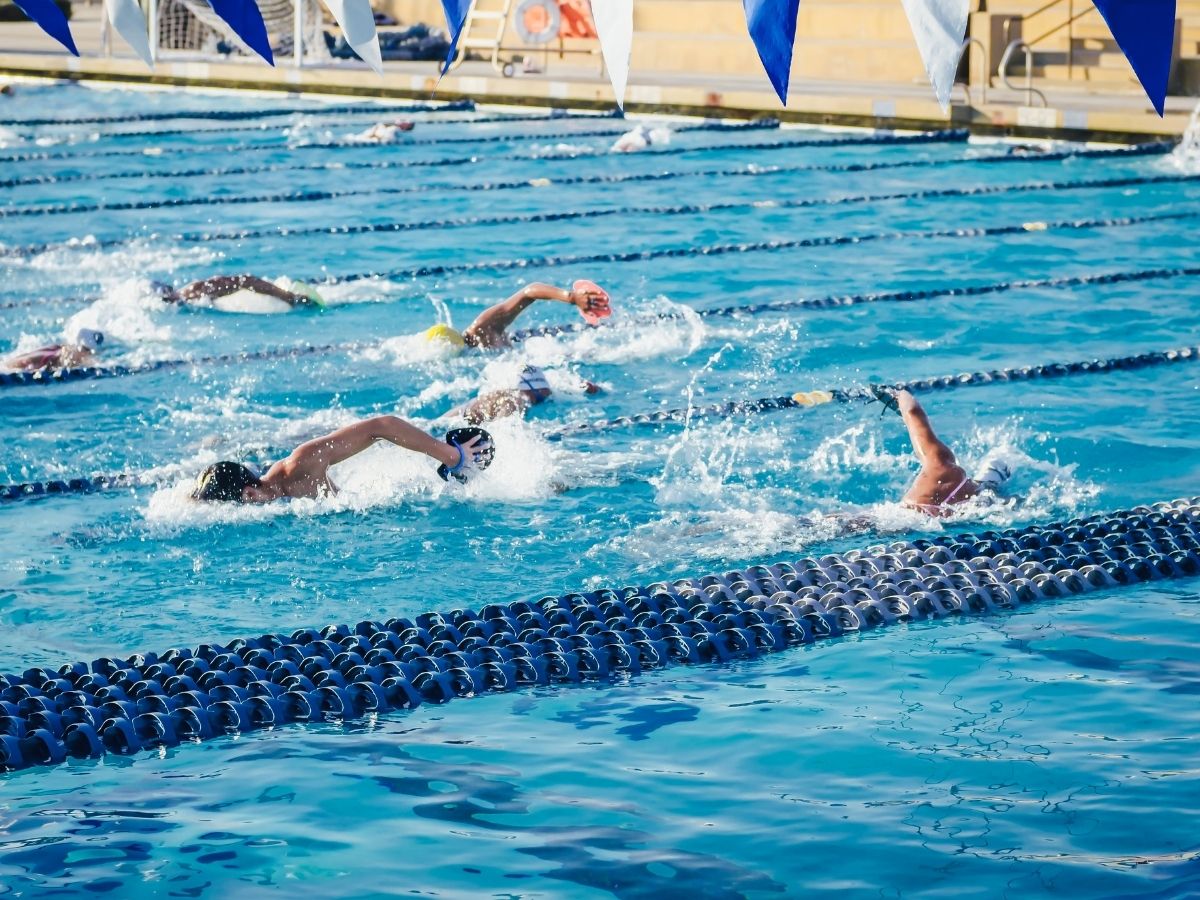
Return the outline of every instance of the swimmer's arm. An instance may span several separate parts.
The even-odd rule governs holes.
[[[482,394],[463,406],[462,413],[469,424],[478,425],[484,422],[513,415],[523,414],[530,404],[523,391],[511,390],[501,390]]]
[[[533,303],[540,300],[550,300],[578,305],[578,299],[583,293],[562,289],[543,283],[533,283],[527,285],[504,301],[491,307],[480,314],[464,333],[464,338],[470,343],[480,346],[489,346],[501,340],[507,328]]]
[[[243,289],[256,293],[277,298],[290,303],[300,302],[304,299],[298,295],[280,288],[270,282],[252,275],[236,275],[234,276],[217,276],[185,285],[176,292],[176,296],[184,302],[206,298],[215,299],[227,296]]]
[[[323,476],[326,469],[360,453],[379,441],[387,441],[405,449],[421,453],[452,467],[459,462],[459,451],[451,445],[437,440],[424,431],[397,417],[385,415],[360,421],[303,444],[292,453],[290,461],[295,467],[303,469],[313,475]]]

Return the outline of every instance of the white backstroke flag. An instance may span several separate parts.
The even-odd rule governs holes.
[[[943,111],[948,108],[967,26],[970,0],[902,0],[927,73]]]
[[[114,29],[148,67],[154,68],[148,40],[148,29],[146,20],[137,0],[105,0],[105,6],[108,18]]]
[[[373,12],[369,0],[323,0],[341,27],[347,43],[361,59],[365,62],[379,75],[383,75],[383,68]]]
[[[633,0],[589,0],[604,60],[618,105],[623,108],[630,64],[633,32]]]

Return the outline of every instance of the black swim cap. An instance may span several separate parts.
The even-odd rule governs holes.
[[[461,446],[475,438],[480,438],[480,443],[487,445],[483,450],[477,451],[479,456],[476,468],[480,470],[488,468],[494,459],[494,442],[490,434],[482,428],[474,427],[453,428],[445,434],[445,441],[449,444]],[[437,470],[438,475],[444,480],[448,480],[452,476],[461,483],[465,483],[466,478],[450,471],[449,467],[442,465]]]
[[[243,491],[246,486],[261,486],[261,481],[252,471],[242,464],[230,461],[221,461],[206,468],[197,479],[196,485],[191,495],[192,499],[200,501],[243,502]]]

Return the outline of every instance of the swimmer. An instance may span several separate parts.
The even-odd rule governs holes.
[[[12,85],[7,83],[0,86],[0,96],[11,96],[15,93],[14,89]]]
[[[337,489],[328,476],[329,468],[366,450],[379,441],[389,442],[404,449],[424,454],[439,463],[438,474],[445,480],[452,478],[463,484],[490,465],[495,450],[490,436],[480,429],[456,429],[448,432],[444,443],[396,416],[384,415],[357,422],[302,444],[285,459],[273,464],[261,478],[242,464],[225,460],[209,466],[200,474],[190,498],[194,500],[261,504],[284,498],[313,498],[337,494]]]
[[[592,282],[576,281],[571,290],[564,289],[541,283],[534,283],[527,285],[504,301],[489,308],[479,315],[470,326],[461,333],[446,324],[435,325],[423,333],[429,342],[443,342],[458,350],[468,347],[484,349],[501,349],[512,345],[505,331],[518,317],[536,301],[555,301],[574,305],[590,323],[611,314],[610,299],[607,293]]]
[[[670,143],[670,130],[664,127],[650,128],[644,125],[638,125],[633,129],[621,135],[611,147],[609,152],[618,153],[639,152],[647,149],[652,146],[665,146]]]
[[[387,123],[377,123],[359,134],[355,135],[350,139],[357,141],[376,143],[389,143],[397,140],[399,134],[414,131],[415,122],[404,120],[395,120]]]
[[[299,281],[278,279],[288,287],[254,276],[245,274],[229,276],[220,275],[189,283],[179,288],[156,281],[152,285],[166,303],[211,305],[226,311],[258,312],[263,311],[281,311],[298,307],[324,307],[324,301],[315,289]],[[222,303],[227,298],[235,298],[235,295],[247,298],[247,303]],[[262,303],[253,302],[257,297]]]
[[[48,369],[62,369],[89,366],[95,362],[96,354],[105,342],[105,335],[97,330],[82,328],[76,332],[70,343],[49,345],[26,353],[15,355],[3,361],[3,366],[11,370],[24,371],[36,371]]]
[[[529,408],[540,405],[552,396],[552,390],[543,370],[536,366],[526,364],[519,376],[516,386],[512,389],[492,391],[480,395],[461,408],[460,414],[472,425],[514,415],[523,415]],[[599,393],[602,388],[589,381],[584,381],[584,390],[588,395]]]
[[[984,492],[993,492],[1011,476],[1011,469],[1001,460],[995,459],[976,479],[972,479],[958,463],[952,450],[937,437],[926,413],[910,391],[872,385],[870,389],[875,398],[900,415],[906,426],[917,458],[922,465],[918,476],[901,501],[902,505],[935,518],[943,518],[953,514],[954,506],[978,496]]]

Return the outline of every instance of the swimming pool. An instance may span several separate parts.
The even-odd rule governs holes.
[[[806,130],[676,131],[667,154],[604,155],[621,124],[591,119],[470,123],[471,113],[418,113],[412,139],[508,136],[508,141],[301,149],[299,144],[341,142],[374,119],[314,112],[247,131],[109,137],[108,130],[179,130],[164,121],[64,128],[6,129],[0,156],[58,154],[6,165],[9,179],[61,178],[4,188],[3,245],[81,242],[3,258],[1,350],[43,344],[69,324],[101,328],[118,342],[105,359],[130,366],[287,346],[363,343],[356,351],[163,369],[112,379],[4,388],[0,484],[125,471],[152,474],[155,486],[0,505],[6,539],[0,575],[0,671],[249,635],[719,571],[940,530],[893,505],[913,471],[897,421],[860,405],[544,438],[555,427],[680,406],[1195,344],[1194,278],[1020,289],[977,296],[708,317],[692,311],[815,297],[1192,266],[1190,222],[1200,191],[1168,157],[1009,157],[1002,143],[800,144],[847,136]],[[1190,745],[1200,673],[1195,585],[1178,581],[1124,590],[1121,618],[1088,596],[1034,606],[1013,615],[897,627],[722,666],[673,668],[597,685],[537,688],[339,725],[299,725],[167,750],[4,775],[0,881],[14,891],[344,896],[403,893],[752,896],[799,893],[1173,895],[1195,888],[1197,847],[1189,825],[1200,794]],[[927,397],[934,422],[971,465],[996,448],[1019,460],[1018,503],[945,526],[959,530],[1038,522],[1197,492],[1197,369],[1175,366],[1051,381],[994,384]],[[524,358],[546,367],[557,396],[523,423],[498,423],[495,470],[465,492],[445,491],[426,465],[380,449],[338,471],[339,498],[249,510],[199,510],[182,500],[191,475],[217,457],[260,457],[366,413],[393,411],[427,425],[485,385],[506,386]],[[414,336],[446,312],[458,326],[527,279],[565,283],[580,276],[605,285],[619,308],[612,327],[530,339],[498,357],[441,358]],[[439,266],[450,270],[347,281],[321,289],[336,305],[325,313],[256,317],[162,308],[145,284],[241,270],[314,279]],[[273,99],[48,87],[19,90],[4,118],[271,107]],[[471,218],[511,220],[352,234],[284,234],[279,231]],[[804,519],[844,510],[876,517],[871,535],[847,535]],[[674,249],[846,237],[793,248],[666,256]],[[165,207],[17,216],[13,210],[99,202]],[[650,258],[530,267],[522,259],[649,253]],[[331,189],[360,192],[326,200],[214,202]],[[139,170],[201,174],[92,180],[73,177]],[[522,324],[570,322],[556,307],[534,310]],[[206,176],[212,169],[346,164]],[[177,240],[232,230],[262,233],[234,240]],[[1123,182],[1097,188],[1015,189],[1099,180]],[[468,271],[448,267],[503,260],[512,268]],[[541,221],[531,217],[610,210],[625,212]],[[583,377],[606,386],[599,398],[582,394]],[[1053,223],[1141,218],[1071,229]],[[981,185],[1013,187],[1006,193],[966,194]],[[610,130],[613,137],[536,137]],[[899,200],[821,201],[925,193]]]

